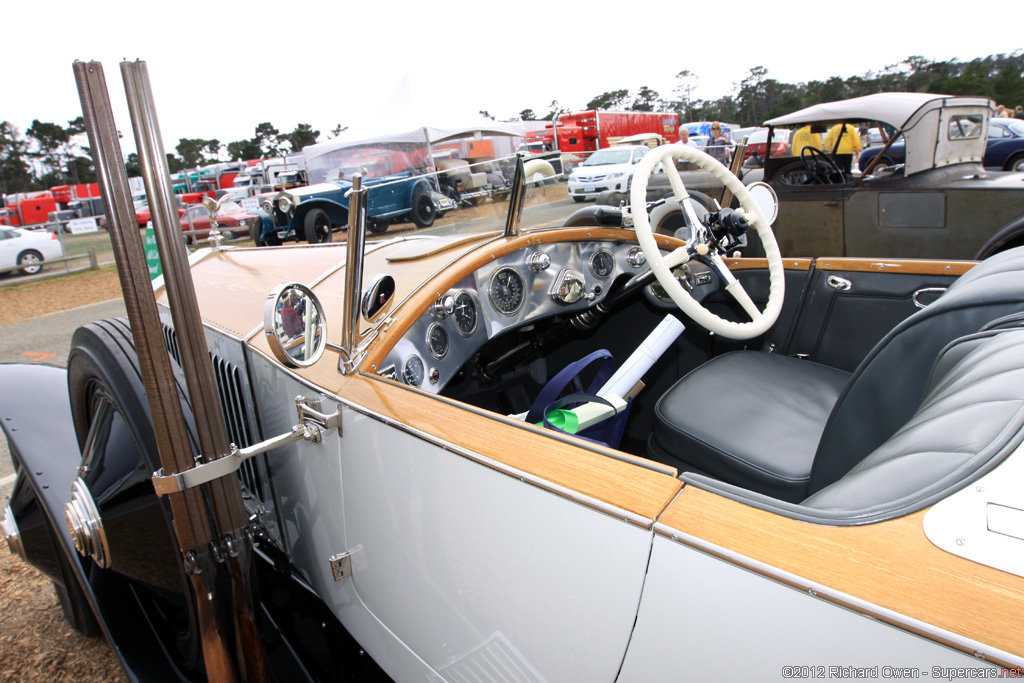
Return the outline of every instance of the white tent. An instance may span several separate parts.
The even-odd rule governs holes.
[[[525,138],[525,126],[520,122],[499,122],[483,119],[466,125],[452,126],[424,126],[401,132],[383,132],[353,131],[329,141],[306,147],[302,150],[310,183],[323,182],[328,171],[344,165],[347,158],[351,158],[353,152],[360,149],[387,149],[410,152],[418,149],[427,151],[428,158],[433,158],[433,146],[440,143],[464,138],[501,137],[508,138]],[[512,151],[518,141],[512,141],[509,147]]]

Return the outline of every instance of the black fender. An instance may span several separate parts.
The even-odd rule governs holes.
[[[10,506],[19,532],[22,558],[40,570],[56,583],[65,585],[57,553],[65,553],[78,565],[78,558],[64,520],[64,506],[70,499],[72,483],[76,478],[81,456],[73,424],[67,387],[66,369],[46,365],[4,364],[0,366],[0,383],[5,389],[0,399],[0,419],[18,477],[11,498]]]
[[[973,260],[982,260],[996,253],[1015,247],[1024,245],[1024,214],[1006,224],[990,237],[986,241],[975,255]]]

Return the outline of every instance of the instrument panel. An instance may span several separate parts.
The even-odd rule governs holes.
[[[634,242],[571,242],[533,247],[503,257],[472,273],[443,295],[425,312],[388,354],[379,374],[431,392],[439,392],[487,341],[507,331],[553,315],[581,312],[603,300],[616,276],[637,274],[647,266],[642,251]]]

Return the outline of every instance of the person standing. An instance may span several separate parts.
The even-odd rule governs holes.
[[[725,165],[728,166],[732,150],[732,143],[724,134],[723,128],[720,122],[716,121],[711,124],[710,131],[711,137],[705,150],[708,154]]]
[[[806,147],[811,147],[821,152],[822,144],[820,133],[812,132],[812,127],[808,124],[798,129],[793,135],[791,145],[791,153],[795,156],[801,156],[802,150]]]
[[[862,147],[860,136],[855,127],[850,124],[837,124],[828,131],[824,145],[824,152],[833,154],[836,162],[843,171],[847,174],[851,173],[853,156],[860,153]]]
[[[699,149],[699,145],[694,141],[690,139],[690,135],[689,130],[685,128],[680,128],[680,144]]]

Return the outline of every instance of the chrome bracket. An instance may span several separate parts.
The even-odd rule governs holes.
[[[829,275],[826,279],[826,283],[831,287],[840,291],[850,291],[852,288],[852,282],[847,279],[833,275]]]
[[[162,468],[152,474],[152,481],[157,495],[161,496],[184,491],[232,474],[237,471],[245,460],[282,446],[302,440],[316,443],[321,440],[323,432],[337,428],[340,437],[341,431],[340,409],[328,415],[322,412],[323,397],[309,400],[301,396],[295,398],[300,423],[293,426],[290,432],[269,439],[249,447],[240,449],[232,443],[230,453],[214,460],[200,463],[184,472],[166,475]]]
[[[352,557],[350,552],[343,552],[330,557],[329,560],[333,576],[335,582],[339,582],[352,574]]]

